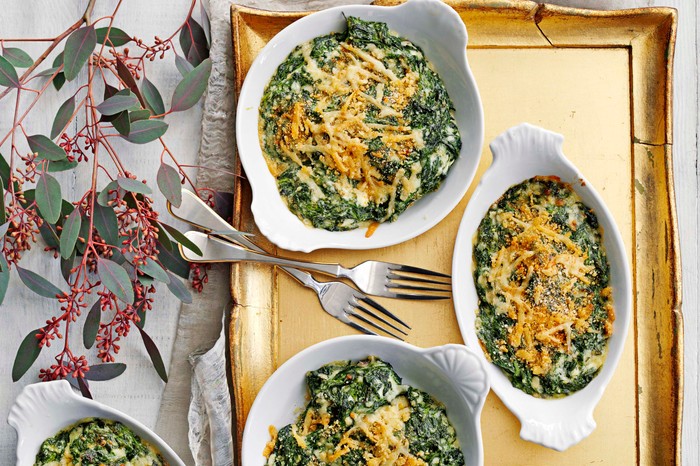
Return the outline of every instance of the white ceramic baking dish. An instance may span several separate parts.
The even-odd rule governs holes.
[[[94,417],[109,419],[120,422],[132,429],[138,436],[147,441],[159,450],[164,459],[172,466],[185,466],[184,463],[162,439],[138,421],[117,410],[90,399],[85,398],[75,392],[66,380],[58,380],[49,382],[37,383],[26,386],[17,398],[10,411],[8,422],[17,432],[17,466],[32,466],[41,445],[46,439],[54,436],[61,430],[85,418]]]
[[[249,412],[243,436],[242,451],[242,466],[262,466],[266,460],[262,453],[270,439],[269,425],[279,428],[296,421],[300,411],[308,403],[305,375],[308,371],[315,370],[328,363],[341,360],[359,360],[375,356],[391,364],[404,383],[426,391],[445,405],[448,417],[456,431],[467,464],[471,466],[483,465],[483,452],[480,423],[480,415],[489,387],[484,365],[476,353],[464,346],[454,344],[424,349],[390,338],[369,336],[348,336],[331,339],[308,348],[294,356],[276,370],[259,392]]]
[[[565,450],[590,435],[596,425],[592,414],[614,372],[622,353],[631,318],[632,306],[632,290],[630,270],[621,235],[610,212],[592,186],[562,152],[563,135],[527,124],[522,124],[508,130],[496,138],[490,145],[494,161],[483,176],[466,209],[457,235],[453,259],[453,294],[456,314],[464,342],[473,348],[480,348],[475,322],[478,300],[473,277],[473,239],[479,224],[491,205],[499,199],[509,187],[536,176],[556,176],[573,187],[574,191],[580,195],[584,203],[594,211],[603,230],[605,248],[610,265],[610,273],[616,319],[614,325],[614,332],[609,341],[607,358],[600,372],[585,388],[566,397],[557,399],[536,398],[514,387],[498,366],[489,362],[482,351],[478,351],[479,358],[485,363],[493,390],[521,422],[520,438],[558,450]]]
[[[467,31],[458,14],[440,0],[410,0],[401,5],[390,7],[363,5],[340,6],[317,12],[296,21],[276,35],[260,52],[247,73],[237,104],[236,135],[239,156],[253,192],[251,209],[260,231],[271,241],[284,249],[308,252],[321,248],[366,249],[378,248],[400,243],[423,233],[441,221],[459,202],[467,191],[477,169],[483,143],[483,113],[479,93],[467,61]],[[438,190],[425,196],[401,214],[396,221],[382,224],[368,239],[365,235],[366,228],[337,232],[308,227],[288,209],[278,192],[275,179],[268,170],[259,142],[258,131],[259,105],[265,89],[274,72],[296,46],[323,35],[344,30],[347,16],[354,16],[367,20],[383,22],[393,31],[408,39],[421,48],[442,79],[456,110],[455,115],[462,141],[462,148],[448,175]]]

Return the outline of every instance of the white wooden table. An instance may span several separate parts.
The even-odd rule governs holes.
[[[551,3],[603,8],[658,5],[675,7],[680,11],[674,73],[674,168],[683,265],[683,306],[685,326],[685,362],[683,448],[683,465],[690,466],[700,465],[700,396],[700,361],[698,357],[700,330],[697,308],[700,301],[698,241],[700,209],[698,202],[698,72],[699,8],[693,0],[558,0]],[[35,381],[36,371],[32,370],[20,382],[13,384],[9,379],[15,352],[23,337],[52,314],[54,303],[38,297],[22,285],[14,278],[0,311],[0,347],[3,356],[0,360],[0,420],[6,419],[9,408],[23,386]],[[137,418],[148,426],[155,427],[163,384],[154,372],[138,337],[133,334],[122,346],[120,360],[128,364],[127,373],[109,384],[92,383],[92,391],[97,399]],[[50,0],[3,0],[0,12],[0,37],[51,37],[61,32],[82,13],[88,1],[58,2]],[[150,39],[155,35],[163,36],[177,28],[185,16],[189,1],[153,0],[146,2],[126,0],[115,25],[141,38]],[[166,136],[169,146],[174,149],[181,162],[195,164],[199,142],[201,109],[197,108],[167,118],[171,128]],[[166,365],[170,363],[179,307],[177,300],[164,290],[159,290],[156,310],[149,316],[147,328],[163,353]],[[130,146],[125,164],[153,181],[158,165],[158,150],[155,145]],[[50,91],[28,123],[29,132],[49,132],[55,110],[65,100]],[[170,61],[149,68],[149,79],[158,84],[167,103],[180,76]],[[15,433],[6,423],[0,422],[0,464],[7,465],[14,463]],[[59,283],[60,275],[56,261],[48,267],[38,254],[31,254],[23,265]],[[86,185],[88,174],[80,172],[75,179],[65,176],[60,179],[64,193],[75,194]],[[6,99],[0,107],[0,131],[4,134],[11,122]],[[106,14],[115,2],[97,2],[95,17]],[[41,355],[38,364],[50,363],[48,355]],[[26,47],[36,57],[39,47]],[[217,309],[222,309],[223,303],[211,303]],[[256,5],[263,7],[265,2],[257,0]]]

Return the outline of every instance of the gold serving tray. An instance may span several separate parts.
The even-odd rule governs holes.
[[[469,31],[468,57],[484,103],[486,143],[513,125],[527,121],[565,135],[564,152],[598,190],[618,222],[634,272],[634,317],[622,359],[594,415],[598,426],[591,436],[562,454],[519,439],[520,424],[493,393],[489,395],[481,417],[486,465],[680,464],[682,388],[682,320],[680,308],[680,261],[672,175],[672,150],[671,93],[676,14],[674,9],[658,8],[606,12],[565,8],[525,1],[455,0],[447,2],[459,12]],[[231,289],[235,304],[230,320],[230,354],[238,446],[248,411],[260,387],[278,366],[303,348],[329,338],[354,332],[323,312],[314,294],[268,266],[239,263],[232,268]],[[485,144],[478,172],[468,194],[448,217],[430,231],[404,244],[373,251],[324,250],[307,255],[276,250],[270,243],[263,245],[270,250],[294,257],[353,265],[369,258],[418,265],[450,273],[454,240],[467,201],[492,157]],[[237,93],[255,56],[273,35],[304,14],[270,12],[233,5],[231,12]],[[419,302],[384,299],[380,301],[414,326],[406,341],[422,347],[462,342],[451,302]],[[258,233],[249,209],[251,192],[244,177],[240,177],[235,188],[234,226]]]

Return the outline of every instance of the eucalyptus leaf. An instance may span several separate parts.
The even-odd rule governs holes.
[[[18,348],[13,365],[12,372],[12,378],[13,382],[17,382],[28,370],[36,360],[40,353],[42,348],[39,344],[39,339],[35,336],[40,333],[41,329],[39,328],[29,333],[24,339]]]
[[[79,233],[81,225],[81,216],[80,209],[76,208],[68,217],[62,226],[62,230],[60,238],[60,249],[61,257],[65,259],[69,258],[74,251],[75,246]]]
[[[97,272],[102,284],[120,300],[128,304],[132,304],[134,300],[134,293],[133,286],[126,271],[118,264],[108,259],[97,258]]]
[[[169,235],[176,241],[199,256],[203,255],[202,251],[190,240],[183,234],[173,227],[168,225],[164,223],[160,223],[161,226],[166,229]]]
[[[108,244],[115,246],[120,246],[118,231],[118,223],[116,213],[112,208],[98,204],[94,206],[93,213],[93,224],[102,239]]]
[[[179,36],[180,44],[187,59],[193,66],[196,66],[209,57],[209,49],[208,42],[205,31],[199,23],[190,16],[181,31]]]
[[[51,67],[36,74],[35,76],[40,77],[46,77],[54,75],[59,68],[60,67]]]
[[[186,60],[186,59],[178,55],[175,55],[175,63],[176,67],[180,73],[184,77],[195,68]]]
[[[116,58],[117,68],[117,73],[119,77],[123,84],[135,94],[138,98],[142,106],[145,108],[146,106],[145,100],[139,89],[135,80],[129,69],[119,57]]]
[[[39,227],[40,234],[48,246],[52,248],[59,249],[60,247],[60,239],[55,225],[51,224],[47,222],[43,222]]]
[[[116,117],[110,120],[114,128],[123,136],[127,137],[131,130],[131,123],[128,112],[129,111],[125,110],[114,116]]]
[[[105,100],[95,107],[102,115],[115,115],[123,111],[131,109],[139,105],[139,101],[136,95],[127,89],[126,92],[121,91]]]
[[[71,272],[74,267],[76,255],[76,249],[74,249],[72,253],[69,257],[65,259],[61,258],[60,263],[61,272],[64,279],[66,283],[70,285],[71,279],[70,281]]]
[[[182,186],[179,172],[171,166],[162,162],[157,173],[157,184],[161,192],[170,203],[176,207],[180,207],[182,200]]]
[[[76,379],[79,389],[83,397],[87,398],[88,399],[93,399],[93,397],[90,391],[89,386],[87,382],[83,377],[80,377]]]
[[[159,247],[158,259],[169,271],[185,279],[189,279],[190,269],[190,265],[181,255],[177,248],[173,248],[169,249],[164,247]]]
[[[30,270],[22,268],[16,265],[17,272],[22,282],[32,291],[41,296],[52,299],[57,299],[58,296],[63,295],[63,293],[60,289],[38,274]]]
[[[159,351],[157,347],[151,338],[142,328],[137,326],[138,329],[144,341],[144,345],[156,371],[162,380],[167,383],[168,379],[167,372],[161,356]]]
[[[64,72],[59,72],[55,77],[53,81],[54,86],[57,91],[61,89],[66,81]],[[53,62],[52,67],[58,69],[63,63],[64,52],[62,50],[55,58]]]
[[[126,364],[122,363],[102,363],[104,364],[91,365],[90,370],[85,373],[85,378],[92,381],[105,381],[114,379],[123,373],[126,369]]]
[[[206,89],[210,73],[211,73],[212,64],[210,59],[205,59],[193,70],[187,74],[177,86],[173,94],[171,105],[171,111],[181,111],[189,109],[199,101]]]
[[[60,160],[58,161],[53,161],[49,162],[46,170],[50,173],[56,172],[60,172],[70,170],[74,168],[78,165],[77,161]]]
[[[191,304],[193,301],[192,295],[183,282],[178,278],[171,274],[170,274],[170,281],[167,286],[171,293],[175,296],[182,302],[186,304]]]
[[[117,178],[118,185],[123,189],[130,192],[144,194],[151,194],[152,190],[144,183],[140,181],[125,177],[121,176]]]
[[[97,42],[97,38],[94,26],[90,25],[79,28],[72,33],[66,41],[63,60],[64,66],[64,72],[66,80],[71,81],[75,79],[93,52]]]
[[[117,181],[113,180],[107,184],[99,194],[97,198],[97,202],[101,205],[107,207],[108,203],[112,198],[108,192],[113,191],[119,189]]]
[[[58,221],[60,214],[62,197],[61,196],[61,190],[58,181],[49,174],[42,172],[39,176],[35,190],[35,200],[42,218],[49,222],[54,224]]]
[[[28,144],[33,152],[37,153],[39,158],[51,161],[57,161],[66,159],[67,155],[64,149],[45,136],[40,134],[36,134],[27,137]]]
[[[146,109],[139,109],[141,110],[136,110],[128,112],[129,120],[132,123],[137,121],[149,119],[151,115],[151,111]]]
[[[150,119],[148,120],[142,120],[136,121],[131,124],[131,130],[128,137],[125,138],[130,142],[137,144],[144,144],[155,140],[164,135],[169,125],[163,121],[155,119]]]
[[[101,303],[99,299],[93,305],[87,315],[83,328],[83,343],[86,349],[90,349],[94,345],[99,328],[101,316]]]
[[[50,135],[50,139],[54,139],[60,135],[68,124],[69,123],[75,109],[75,96],[72,96],[64,102],[60,107],[54,119]]]
[[[85,215],[83,215],[78,240],[76,244],[76,249],[80,254],[84,254],[86,247],[86,243],[89,235],[90,229],[90,225],[89,218]]]
[[[162,97],[160,93],[154,84],[145,77],[144,76],[141,89],[144,97],[146,101],[148,108],[152,111],[154,115],[161,115],[165,113],[165,108],[164,103]]]
[[[146,319],[146,313],[145,302],[141,301],[139,305],[136,308],[136,314],[138,315],[139,319],[136,323],[138,327],[143,329],[145,327]]]
[[[4,300],[9,284],[10,277],[10,273],[9,266],[5,259],[4,255],[0,254],[0,306]]]
[[[122,46],[126,44],[132,40],[130,36],[122,30],[118,28],[112,26],[110,30],[108,27],[96,28],[96,36],[97,44],[106,44],[108,47],[111,42],[111,46],[117,47]],[[107,35],[109,38],[109,42],[106,42]]]
[[[0,56],[0,85],[7,87],[11,87],[16,88],[20,87],[19,78],[17,73],[13,65],[4,57]]]
[[[2,180],[3,186],[8,187],[10,178],[10,167],[7,161],[4,156],[5,155],[0,154],[0,179]]]
[[[139,264],[138,269],[147,275],[163,283],[168,284],[170,283],[170,278],[166,271],[156,261],[152,259],[148,259],[144,264]]]
[[[24,51],[18,48],[13,48],[7,47],[4,48],[3,57],[14,66],[18,68],[27,68],[31,67],[34,63],[33,59]]]
[[[5,190],[4,184],[0,178],[0,224],[3,224],[0,227],[0,239],[2,239],[7,231],[9,224],[6,224],[6,214],[4,198]]]

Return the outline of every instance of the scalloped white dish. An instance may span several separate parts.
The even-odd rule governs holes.
[[[37,383],[26,386],[17,398],[10,411],[8,422],[17,432],[18,437],[17,448],[17,466],[32,466],[41,445],[46,439],[54,436],[61,430],[85,418],[96,417],[118,421],[132,429],[135,433],[158,449],[165,460],[172,466],[184,466],[184,463],[164,441],[138,421],[117,410],[92,400],[82,397],[73,390],[66,380],[58,380],[49,382]]]
[[[613,303],[616,318],[613,333],[609,340],[607,357],[598,375],[584,388],[563,398],[536,398],[514,387],[499,367],[489,362],[482,351],[478,351],[478,356],[485,364],[493,390],[521,423],[520,438],[557,450],[563,451],[587,437],[596,428],[593,412],[614,372],[622,353],[631,318],[632,291],[630,270],[621,236],[612,216],[600,197],[573,164],[567,160],[562,151],[563,136],[528,124],[522,124],[508,130],[496,138],[490,145],[494,161],[482,178],[469,203],[462,219],[456,241],[453,258],[453,294],[456,313],[462,336],[467,344],[473,348],[480,348],[475,324],[478,301],[473,274],[473,238],[482,219],[490,207],[512,186],[535,176],[557,176],[564,182],[570,184],[586,205],[594,211],[603,230],[603,239],[610,267],[610,284],[613,290]]]
[[[483,465],[483,451],[480,424],[480,415],[489,387],[484,365],[474,352],[465,346],[452,344],[433,348],[422,349],[403,342],[383,337],[367,336],[348,336],[335,338],[312,346],[294,356],[276,370],[259,392],[250,410],[243,435],[242,450],[242,466],[262,466],[266,460],[262,453],[270,439],[269,425],[279,428],[296,421],[299,411],[308,403],[305,374],[331,362],[343,360],[359,360],[375,356],[391,364],[405,383],[429,393],[446,406],[448,418],[455,428],[467,465],[478,466]]]
[[[322,248],[369,249],[394,245],[415,237],[437,224],[457,205],[466,192],[476,172],[483,143],[483,112],[477,87],[469,67],[466,54],[467,31],[458,14],[450,7],[438,0],[410,0],[402,5],[389,7],[363,5],[341,6],[317,12],[298,20],[277,34],[264,48],[256,58],[247,74],[238,99],[236,125],[238,153],[253,191],[252,212],[259,230],[271,241],[284,249],[307,252]],[[396,221],[381,224],[370,238],[365,237],[366,228],[337,232],[309,227],[290,211],[279,194],[275,179],[268,169],[258,139],[259,104],[267,84],[278,67],[296,46],[319,36],[343,30],[345,26],[345,16],[355,16],[365,20],[384,22],[392,30],[421,48],[442,79],[456,110],[455,115],[462,142],[462,148],[448,175],[438,190],[423,197],[401,214]]]

